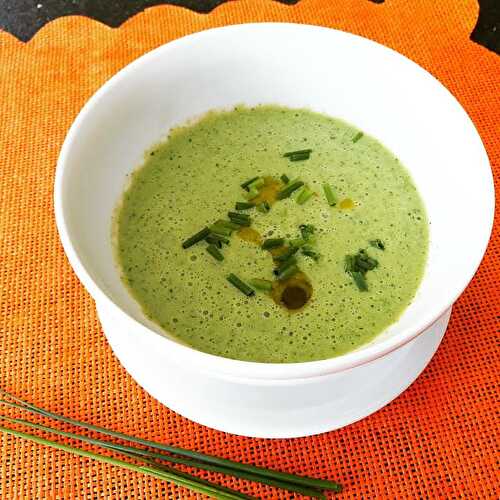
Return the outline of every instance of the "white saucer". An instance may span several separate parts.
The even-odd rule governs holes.
[[[97,310],[106,336],[114,352],[127,371],[147,392],[174,411],[196,422],[218,430],[245,436],[268,438],[288,438],[314,435],[346,426],[373,413],[389,403],[405,390],[422,372],[438,348],[448,324],[451,308],[428,329],[406,345],[370,363],[342,372],[320,377],[297,380],[274,380],[268,381],[236,379],[228,381],[205,371],[202,376],[194,376],[193,366],[187,370],[166,353],[151,349],[146,339],[141,339],[127,331],[127,327],[98,304]]]

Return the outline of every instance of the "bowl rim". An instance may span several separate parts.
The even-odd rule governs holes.
[[[54,187],[54,207],[56,223],[63,248],[75,273],[94,300],[129,322],[131,328],[139,335],[153,335],[164,342],[165,351],[170,355],[186,359],[199,369],[218,373],[225,377],[240,379],[300,379],[320,376],[345,370],[367,363],[387,354],[409,342],[436,322],[460,296],[475,274],[485,253],[493,227],[495,200],[493,177],[488,157],[479,135],[470,117],[450,91],[425,69],[398,52],[375,41],[350,33],[330,28],[303,24],[271,22],[239,24],[214,28],[190,34],[166,43],[146,53],[125,66],[101,86],[84,105],[69,129],[61,149],[57,163]],[[369,45],[388,51],[430,78],[445,91],[463,115],[464,123],[468,124],[479,141],[478,153],[482,155],[489,188],[489,192],[482,195],[489,199],[489,209],[482,222],[485,228],[482,240],[478,245],[481,251],[461,279],[461,285],[450,295],[438,302],[433,314],[427,315],[418,323],[395,336],[336,357],[322,360],[294,363],[263,363],[225,358],[203,352],[165,337],[144,325],[130,315],[117,304],[97,285],[83,264],[72,242],[64,211],[63,201],[64,181],[67,173],[72,146],[81,126],[101,98],[129,75],[160,54],[167,53],[193,41],[228,33],[257,30],[300,31],[304,33],[323,32],[350,38],[357,43]]]

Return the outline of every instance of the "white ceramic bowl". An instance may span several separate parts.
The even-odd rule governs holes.
[[[169,395],[162,394],[161,382],[139,372],[167,369],[173,362],[190,370],[194,383],[208,374],[223,382],[242,383],[242,387],[275,386],[320,378],[371,362],[407,344],[445,314],[472,278],[484,254],[492,227],[494,204],[492,175],[483,145],[470,119],[452,95],[426,71],[394,51],[358,36],[320,27],[271,23],[233,26],[205,31],[176,40],[141,57],[114,76],[88,101],[70,129],[59,157],[55,187],[56,220],[64,248],[78,277],[95,300],[101,314],[115,319],[110,324],[119,325],[122,333],[113,346],[132,375],[151,392],[169,405]],[[214,108],[226,108],[242,103],[249,105],[268,103],[309,108],[350,122],[381,141],[398,156],[411,173],[427,207],[430,223],[430,248],[426,272],[416,298],[397,322],[367,345],[345,355],[328,360],[293,364],[262,364],[227,359],[203,353],[179,343],[146,318],[122,284],[113,257],[110,235],[112,213],[123,191],[127,175],[142,163],[144,151],[164,137],[170,128]],[[204,421],[202,408],[199,414],[189,417]],[[265,410],[274,410],[271,400]]]

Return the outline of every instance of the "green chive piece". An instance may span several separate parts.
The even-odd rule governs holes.
[[[224,256],[222,254],[216,246],[212,244],[209,244],[206,249],[208,253],[218,261],[222,261],[224,260]]]
[[[320,254],[314,250],[314,249],[309,246],[305,246],[303,247],[302,248],[302,254],[313,259],[313,260],[317,262],[320,258]]]
[[[205,240],[207,243],[215,245],[218,249],[222,249],[222,243],[221,241],[216,239],[212,233],[211,237],[210,234]]]
[[[315,226],[314,226],[310,224],[303,224],[299,226],[300,231],[303,239],[307,241],[310,241],[316,230]]]
[[[239,227],[238,225],[234,223],[223,219],[218,219],[215,224],[218,225],[220,225],[224,227],[232,230],[236,230],[240,228]]]
[[[261,213],[263,213],[265,214],[269,212],[271,207],[267,201],[265,201],[261,203],[255,208]]]
[[[293,255],[292,255],[285,261],[281,262],[279,266],[275,269],[275,274],[279,275],[281,274],[289,267],[297,264],[297,258]]]
[[[247,187],[249,191],[256,190],[260,189],[265,183],[264,179],[262,177],[258,177],[258,178],[251,182]]]
[[[292,256],[298,251],[298,247],[296,247],[290,246],[287,251],[281,255],[274,257],[274,260],[279,262],[283,262],[287,260]]]
[[[182,243],[182,248],[186,249],[203,240],[209,235],[210,231],[208,227],[205,227],[200,231],[186,240]]]
[[[302,238],[297,238],[289,241],[291,247],[299,248],[305,245],[306,244],[306,240]]]
[[[246,220],[250,220],[250,216],[247,214],[236,212],[231,212],[231,211],[227,214],[229,218],[233,217]]]
[[[359,132],[353,137],[352,142],[354,143],[358,142],[364,135],[364,133],[363,132]]]
[[[252,189],[248,191],[250,192],[244,194],[244,197],[249,201],[253,199],[259,195],[259,191],[256,189]]]
[[[308,160],[310,157],[310,153],[301,153],[303,154],[298,154],[290,156],[289,159],[290,161],[294,162]]]
[[[252,221],[251,221],[250,217],[246,214],[239,213],[233,212],[228,212],[228,215],[231,221],[232,222],[241,226],[250,226]]]
[[[350,273],[353,279],[353,280],[360,291],[366,291],[369,289],[368,288],[365,276],[361,272],[357,271],[352,271]]]
[[[233,229],[230,228],[218,223],[214,224],[209,227],[209,232],[216,234],[218,234],[224,236],[230,236],[232,233]]]
[[[289,177],[285,174],[284,174],[280,176],[281,181],[285,184],[288,184],[290,181]]]
[[[328,203],[331,206],[335,206],[337,202],[337,198],[330,185],[325,183],[324,185],[323,183],[323,190]]]
[[[255,205],[253,203],[245,202],[236,202],[235,206],[235,210],[241,211],[242,210],[247,210],[253,208]]]
[[[344,268],[345,272],[350,273],[354,271],[355,271],[355,257],[352,255],[346,255],[345,258],[344,264]]]
[[[253,182],[258,179],[258,176],[256,176],[246,181],[240,185],[241,187],[242,188],[248,191],[250,191],[249,190],[248,186]]]
[[[257,290],[261,291],[270,292],[272,289],[272,282],[268,280],[256,278],[254,279],[249,280],[250,285]]]
[[[286,268],[285,268],[283,272],[277,276],[277,279],[281,281],[285,280],[293,276],[299,272],[299,270],[297,266],[296,265],[292,265]]]
[[[261,246],[262,249],[267,250],[280,247],[284,245],[286,239],[282,238],[270,238],[265,240],[264,241]]]
[[[303,205],[305,203],[312,197],[314,193],[309,187],[306,186],[305,185],[299,194],[296,200],[299,205]]]
[[[375,240],[370,240],[369,243],[372,247],[377,248],[383,251],[384,249],[385,251],[385,244],[379,239],[373,239]]]
[[[298,155],[306,154],[310,154],[312,151],[312,149],[302,149],[304,150],[300,150],[288,152],[284,153],[283,157],[290,157]]]
[[[215,233],[210,233],[206,238],[205,240],[209,243],[220,242],[220,243],[229,244],[229,238],[223,235]]]
[[[244,294],[249,297],[255,295],[255,291],[248,285],[236,276],[235,274],[231,273],[226,278],[232,285],[238,289]]]
[[[282,199],[288,198],[292,193],[304,185],[305,184],[301,181],[290,182],[287,186],[277,193],[277,198],[281,200]]]

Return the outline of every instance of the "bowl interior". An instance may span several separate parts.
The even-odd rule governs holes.
[[[126,68],[105,85],[88,103],[71,129],[60,157],[56,194],[59,227],[66,250],[71,247],[73,266],[90,292],[97,287],[125,312],[146,326],[166,336],[157,326],[147,321],[121,282],[114,260],[110,237],[112,213],[123,191],[128,173],[142,163],[144,151],[165,136],[170,128],[214,108],[226,108],[243,103],[249,105],[272,103],[293,107],[304,107],[346,120],[377,138],[396,154],[410,171],[426,205],[430,222],[430,249],[426,273],[416,298],[397,323],[357,352],[358,356],[375,345],[416,333],[435,319],[456,299],[473,275],[483,255],[491,229],[493,201],[491,173],[483,146],[469,118],[449,92],[424,70],[397,53],[360,37],[328,29],[295,25],[264,24],[236,26],[204,32],[177,41],[153,51]]]

